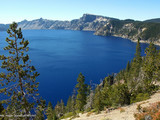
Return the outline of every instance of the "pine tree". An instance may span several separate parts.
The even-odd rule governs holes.
[[[63,100],[61,98],[60,106],[61,110],[61,113],[63,116],[65,112],[65,108]]]
[[[127,68],[126,67],[126,71],[128,71],[128,66],[129,68],[129,72],[125,74],[125,83],[127,83],[127,85],[132,92],[135,88],[135,84],[136,86],[139,81],[138,78],[139,80],[140,71],[141,73],[142,61],[141,52],[141,48],[139,40],[137,41],[136,50],[135,57],[131,62],[129,66],[129,62]]]
[[[130,93],[127,85],[125,84],[118,83],[117,85],[114,85],[112,89],[113,89],[113,94],[114,92],[113,96],[114,94],[114,98],[113,98],[110,96],[114,102],[114,105],[117,105],[115,106],[120,105],[125,105],[130,104]]]
[[[130,68],[130,62],[128,61],[126,68],[126,72],[129,72]]]
[[[56,115],[59,119],[62,115],[61,114],[61,110],[59,101],[58,101],[54,109]]]
[[[53,113],[53,120],[58,120],[57,116],[56,115],[54,111]]]
[[[141,63],[141,58],[142,60],[141,55],[141,51],[140,40],[138,39],[136,47],[135,59],[137,63]]]
[[[101,99],[102,103],[101,101],[102,105],[109,106],[111,105],[110,94],[111,86],[109,85],[110,83],[108,81],[108,77],[107,77],[104,79],[105,83],[103,89],[102,87],[101,95]]]
[[[60,103],[59,100],[56,105],[54,110],[57,117],[59,118],[63,116],[65,112],[65,108],[63,100],[62,99]]]
[[[95,110],[99,113],[102,109],[102,96],[99,84],[96,88],[95,92],[94,101],[94,105],[93,106]]]
[[[34,120],[45,120],[44,114],[45,114],[44,108],[45,109],[46,108],[46,104],[45,100],[44,100],[41,98],[40,98],[38,103],[37,106],[36,111],[35,109],[36,114],[36,118],[35,116]]]
[[[83,82],[85,82],[85,79],[83,75],[81,74],[83,73],[80,73],[77,79],[77,83],[78,82],[76,86],[78,94],[77,93],[76,102],[76,106],[77,110],[82,111],[84,110],[84,105],[86,104],[86,100],[87,94],[86,96],[87,89],[87,85]]]
[[[156,68],[156,63],[157,51],[155,45],[152,43],[150,43],[149,47],[145,49],[146,56],[144,60],[143,68],[144,74],[144,80],[145,88],[146,92],[150,92],[149,93],[153,90],[150,90],[153,88],[151,88],[153,85],[154,79],[153,79],[155,74]]]
[[[125,80],[124,78],[125,82],[126,83],[127,83],[130,77],[130,73],[131,65],[129,61],[128,61],[125,72]]]
[[[137,42],[136,49],[135,58],[133,60],[131,68],[131,73],[130,73],[132,78],[129,78],[132,79],[134,78],[135,80],[139,75],[140,70],[142,61],[141,53],[141,49],[139,39]]]
[[[71,112],[72,110],[72,100],[71,96],[69,96],[66,107],[66,112]]]
[[[53,120],[53,107],[51,102],[49,102],[47,108],[46,112],[47,118],[47,120]]]
[[[157,56],[155,62],[155,71],[154,76],[155,82],[160,81],[160,76],[159,78],[160,74],[160,49],[157,54]]]
[[[76,107],[75,109],[76,103],[76,90],[74,88],[73,91],[71,99],[71,110],[75,116],[76,113]]]
[[[36,118],[35,116],[34,120],[45,120],[45,118],[43,112],[44,110],[42,109],[45,109],[40,106],[38,106],[36,112]]]
[[[87,91],[89,91],[87,95],[87,98],[85,107],[85,111],[91,111],[89,110],[93,109],[93,105],[94,97],[94,92],[93,88],[89,85],[91,87],[88,87],[89,90]]]
[[[7,96],[8,99],[2,98],[3,99],[3,103],[5,103],[11,107],[12,107],[12,111],[9,112],[12,112],[7,114],[17,114],[15,115],[22,114],[29,114],[33,108],[35,108],[36,103],[37,99],[32,99],[37,97],[38,95],[37,90],[38,92],[38,87],[39,83],[37,81],[36,83],[36,78],[39,74],[36,71],[35,67],[31,65],[30,66],[29,56],[26,52],[29,50],[28,43],[29,45],[29,41],[24,39],[21,30],[21,28],[18,29],[18,27],[17,23],[14,23],[10,25],[10,27],[7,32],[10,36],[6,38],[6,42],[9,44],[4,49],[6,52],[7,50],[9,54],[5,55],[0,55],[0,60],[3,60],[1,67],[5,71],[0,73],[0,82],[1,86],[0,93],[5,93],[3,94]]]
[[[4,109],[3,105],[0,103],[0,115]]]

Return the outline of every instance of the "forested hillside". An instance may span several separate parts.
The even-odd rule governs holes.
[[[160,43],[160,23],[144,22],[129,20],[112,20],[103,27],[96,31],[95,33],[96,35],[111,36],[116,36],[125,38],[130,39],[134,41],[137,41],[139,39],[142,41],[149,43],[149,42]]]

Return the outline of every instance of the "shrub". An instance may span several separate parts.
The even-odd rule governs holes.
[[[142,112],[137,113],[133,116],[137,119],[135,120],[160,120],[160,102],[158,102],[151,105],[152,106],[142,108]]]
[[[138,93],[136,97],[132,97],[131,99],[131,103],[133,103],[145,100],[149,99],[149,94],[147,93],[139,93],[139,95]]]
[[[63,114],[65,115],[60,118],[60,119],[64,119],[74,116],[73,112],[68,112],[70,113]]]

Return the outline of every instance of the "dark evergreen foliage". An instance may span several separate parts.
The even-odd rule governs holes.
[[[40,105],[41,100],[39,100],[38,95],[38,88],[39,84],[36,80],[36,78],[39,74],[36,70],[34,66],[31,65],[31,61],[29,59],[29,54],[28,56],[27,52],[29,49],[28,45],[29,41],[24,39],[22,32],[20,27],[19,29],[17,23],[13,23],[7,31],[8,35],[10,36],[6,38],[6,42],[9,44],[3,49],[9,53],[6,55],[0,55],[0,60],[2,60],[2,63],[1,68],[5,71],[0,73],[0,82],[1,86],[0,93],[7,96],[8,97],[1,98],[3,104],[6,104],[8,108],[5,110],[5,114],[16,115],[22,115],[31,114],[31,111],[35,111],[37,103],[38,104]]]
[[[81,74],[83,73],[80,73],[77,79],[77,83],[78,82],[76,86],[78,94],[77,93],[76,102],[76,109],[80,111],[83,111],[84,109],[84,105],[86,104],[87,90],[87,85],[83,82],[85,82],[85,79],[83,75]]]

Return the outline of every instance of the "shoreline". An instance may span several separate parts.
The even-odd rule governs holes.
[[[118,37],[130,40],[132,42],[137,42],[139,40],[134,40],[126,37],[115,35],[112,36],[117,37]],[[160,46],[160,39],[158,40],[153,42],[154,45]],[[145,43],[150,44],[151,41],[145,40],[140,40],[140,43]]]
[[[145,43],[150,44],[150,41],[140,40],[140,43]],[[160,46],[160,43],[158,42],[153,42],[154,45]],[[128,39],[133,42],[137,42],[139,40],[134,40]]]

